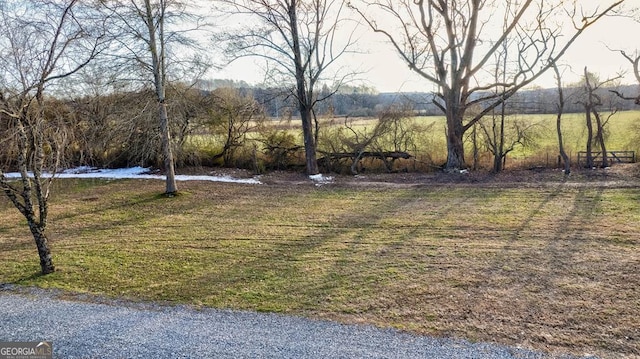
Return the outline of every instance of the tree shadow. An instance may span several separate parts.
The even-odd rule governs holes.
[[[468,289],[467,314],[473,321],[486,322],[496,321],[496,317],[504,318],[497,326],[513,332],[521,332],[524,340],[540,341],[550,346],[567,346],[575,340],[580,341],[592,335],[592,331],[602,325],[597,313],[584,311],[602,305],[595,303],[604,300],[593,293],[612,284],[601,282],[603,272],[599,266],[586,259],[598,255],[599,248],[604,248],[599,242],[598,231],[592,230],[602,210],[605,187],[582,186],[572,187],[562,183],[556,187],[530,211],[526,219],[513,231],[508,240],[495,255],[478,276],[478,282]],[[551,205],[550,213],[544,210]],[[542,217],[542,222],[535,222]]]
[[[10,282],[12,284],[16,284],[18,285],[26,283],[24,282],[29,282],[46,276],[46,275],[39,271],[38,271],[24,277]]]
[[[235,265],[246,267],[246,271],[239,274],[233,269],[228,269],[234,273],[212,271],[194,279],[194,284],[207,282],[216,276],[241,276],[236,278],[239,291],[255,292],[258,301],[261,295],[266,303],[271,295],[283,296],[299,302],[291,305],[299,310],[306,310],[312,308],[319,302],[328,302],[332,296],[350,293],[357,289],[349,279],[368,275],[358,272],[357,261],[365,261],[376,252],[385,248],[392,250],[396,242],[401,243],[403,238],[388,238],[373,243],[368,239],[370,231],[379,231],[381,222],[389,217],[389,213],[396,213],[416,196],[416,191],[409,191],[399,195],[390,196],[384,200],[357,203],[357,213],[343,209],[339,216],[331,218],[330,222],[316,228],[300,238],[258,239],[260,243],[259,250],[251,255],[244,257],[242,262]],[[272,288],[264,288],[265,280],[273,280]],[[253,269],[263,269],[263,273],[253,273]],[[264,268],[265,261],[271,262],[270,268]],[[273,256],[280,256],[276,262],[272,261]],[[298,295],[309,295],[301,299]],[[277,312],[277,308],[266,308]],[[320,189],[317,191],[324,191],[332,189]],[[308,271],[307,266],[315,268]]]

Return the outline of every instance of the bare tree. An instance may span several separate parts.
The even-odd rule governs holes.
[[[338,0],[220,0],[226,7],[227,12],[248,17],[254,26],[228,32],[219,38],[229,44],[229,52],[233,58],[252,56],[264,58],[274,66],[281,87],[285,84],[292,84],[290,94],[296,98],[302,124],[306,163],[306,172],[310,175],[319,173],[316,157],[316,146],[317,120],[315,116],[316,105],[333,94],[346,77],[335,75],[325,78],[338,59],[354,46],[353,31],[346,33],[346,37],[341,34],[342,23],[348,20],[343,16],[343,2]],[[333,90],[318,96],[319,88],[329,80],[333,82]]]
[[[587,131],[586,156],[586,167],[590,168],[594,167],[593,145],[595,144],[599,147],[602,158],[601,167],[604,168],[609,166],[608,156],[606,147],[605,136],[605,127],[611,117],[617,113],[617,108],[612,106],[608,109],[609,113],[606,119],[603,119],[600,110],[604,103],[602,96],[598,92],[599,89],[606,85],[619,79],[619,76],[602,81],[598,79],[596,75],[588,71],[585,66],[582,84],[583,91],[580,99],[576,102],[584,106]],[[593,119],[595,119],[595,134],[594,131],[594,123]]]
[[[177,185],[176,185],[173,152],[171,144],[171,135],[169,129],[169,122],[167,110],[165,94],[166,76],[166,53],[165,48],[164,17],[166,10],[165,2],[161,1],[156,9],[153,9],[149,0],[144,0],[144,12],[132,2],[148,29],[148,36],[145,40],[148,45],[151,58],[151,69],[153,74],[155,91],[158,105],[158,112],[159,120],[162,136],[162,144],[164,159],[164,165],[166,173],[166,185],[165,194],[171,195],[177,192]]]
[[[15,182],[6,177],[4,169],[0,169],[0,187],[26,220],[37,246],[42,274],[52,273],[55,269],[46,232],[48,220],[48,203],[52,181],[61,161],[67,141],[67,135],[62,121],[54,121],[46,116],[50,102],[45,97],[45,93],[58,80],[71,76],[94,59],[101,46],[101,33],[91,26],[90,17],[84,16],[87,9],[79,0],[64,1],[3,1],[0,5],[0,120],[7,131],[7,137],[2,139],[2,151],[15,149],[16,165],[21,177]]]
[[[640,51],[636,50],[631,54],[628,53],[622,50],[617,50],[631,65],[634,76],[639,86],[640,84]],[[640,105],[640,91],[637,92],[638,94],[634,96],[628,96],[618,91],[612,90],[612,92],[620,98],[624,100],[628,100],[633,101],[636,105]],[[636,125],[635,129],[640,129],[640,126]],[[636,140],[635,143],[640,142]],[[635,136],[638,138],[638,135]],[[639,131],[635,132],[638,133]]]
[[[392,45],[406,64],[421,77],[435,84],[438,89],[434,97],[434,104],[445,114],[447,123],[447,145],[448,155],[445,169],[454,170],[466,167],[464,156],[464,135],[476,122],[499,106],[523,87],[532,83],[557,62],[580,35],[605,15],[613,13],[625,0],[616,1],[602,9],[596,6],[589,10],[581,9],[576,2],[561,1],[553,2],[543,0],[503,1],[481,0],[460,1],[448,0],[354,0],[351,5],[376,33],[382,34]],[[505,81],[496,81],[484,75],[492,66],[494,55],[509,37],[514,39],[508,62],[513,69]],[[565,19],[574,23],[570,35],[563,31],[558,14],[565,14]],[[481,104],[483,110],[465,122],[465,112],[476,104]],[[507,25],[503,28],[497,29],[491,22],[500,19]]]
[[[557,85],[558,93],[557,115],[556,118],[556,131],[558,139],[559,153],[561,159],[563,163],[565,176],[570,175],[571,170],[571,166],[570,159],[565,150],[564,146],[562,128],[561,124],[562,118],[564,112],[565,104],[565,99],[562,82],[562,77],[558,65],[554,63],[553,68],[555,75]]]
[[[189,59],[181,58],[175,51],[170,53],[170,47],[197,47],[195,41],[187,35],[192,31],[198,31],[203,25],[202,18],[188,11],[188,3],[175,0],[145,0],[141,2],[133,0],[112,0],[103,2],[111,19],[112,33],[118,44],[118,48],[109,59],[123,65],[118,71],[124,72],[124,76],[134,77],[141,70],[143,78],[151,76],[156,100],[158,121],[160,129],[166,183],[165,194],[172,195],[178,192],[175,176],[175,164],[170,122],[167,107],[167,87],[171,78],[170,71],[175,71],[173,77],[178,78],[190,75],[197,78],[207,66],[197,55]],[[171,26],[183,29],[170,30]]]
[[[632,68],[633,74],[639,85],[640,85],[640,52],[636,50],[633,54],[629,54],[622,50],[618,50],[619,53],[631,64]],[[619,97],[625,100],[630,100],[634,101],[636,105],[640,105],[640,91],[637,96],[626,96],[622,93],[618,91],[613,90],[612,92],[616,94]]]
[[[507,109],[511,104],[505,100],[502,104],[492,110],[489,117],[490,121],[481,120],[477,122],[482,130],[486,147],[493,156],[493,172],[498,173],[504,169],[507,155],[515,149],[517,145],[524,146],[531,142],[530,134],[536,126],[514,118],[509,125],[506,123],[508,118]],[[498,86],[493,89],[495,95],[498,96],[506,91],[509,70],[508,53],[511,47],[512,39],[506,37],[500,47],[494,54],[495,58],[493,80],[504,85]],[[473,135],[474,157],[474,169],[477,165],[477,142],[475,131]],[[505,32],[509,24],[506,18],[502,29]],[[509,131],[511,136],[506,136]]]
[[[497,173],[502,171],[505,166],[507,156],[519,146],[524,147],[528,147],[533,145],[540,132],[541,128],[540,124],[517,118],[514,115],[508,116],[502,109],[499,114],[492,114],[488,121],[482,118],[478,123],[482,131],[485,146],[493,157],[493,172]]]
[[[390,127],[393,123],[391,117],[382,116],[380,120],[376,122],[374,127],[369,131],[365,126],[359,129],[354,126],[349,119],[345,118],[344,126],[348,131],[347,136],[344,136],[341,141],[345,147],[349,149],[348,154],[351,155],[352,163],[350,167],[350,170],[353,175],[358,175],[358,166],[360,161],[371,148],[375,141],[389,131]]]

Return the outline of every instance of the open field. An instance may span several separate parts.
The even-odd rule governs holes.
[[[397,174],[338,178],[335,184],[316,187],[301,175],[275,173],[264,177],[264,185],[182,182],[182,195],[171,199],[160,196],[162,181],[123,180],[60,180],[52,199],[49,230],[57,273],[39,277],[37,253],[24,221],[4,197],[0,197],[0,282],[63,289],[72,297],[77,293],[204,306],[278,312],[352,323],[367,323],[431,335],[461,337],[476,341],[491,341],[555,352],[590,353],[606,358],[640,357],[640,166],[630,165],[597,172],[578,172],[567,181],[556,171],[461,176]]]

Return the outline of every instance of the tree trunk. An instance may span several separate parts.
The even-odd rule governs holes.
[[[594,167],[593,154],[592,144],[593,142],[593,126],[591,116],[591,109],[589,105],[585,106],[586,114],[587,135],[586,152],[586,167],[590,169]]]
[[[479,150],[477,140],[477,124],[473,124],[472,136],[473,154],[473,169],[474,171],[478,169],[479,161]]]
[[[609,164],[604,136],[604,130],[601,118],[597,110],[594,107],[593,112],[596,121],[597,131],[596,138],[601,150],[602,156],[602,160],[601,167],[604,168],[609,167]]]
[[[159,113],[162,136],[162,142],[166,180],[166,185],[165,194],[172,195],[178,191],[175,176],[175,170],[173,154],[171,143],[171,136],[169,128],[169,124],[167,110],[165,102],[161,101],[159,104]]]
[[[155,23],[155,19],[152,13],[152,8],[150,0],[144,0],[146,12],[145,19],[149,35],[149,40],[148,44],[152,60],[152,68],[156,93],[158,104],[159,118],[162,140],[162,148],[164,160],[164,169],[166,173],[166,184],[165,195],[174,195],[177,191],[177,186],[175,178],[175,171],[168,116],[165,100],[165,56],[163,39],[164,37],[163,30],[164,18],[160,19],[158,24]],[[157,39],[158,35],[160,39],[159,45]],[[159,30],[155,27],[159,25]]]
[[[45,232],[46,222],[46,209],[44,212],[41,204],[40,209],[40,218],[36,217],[31,198],[31,185],[28,177],[22,177],[23,189],[21,193],[16,193],[17,189],[2,181],[2,187],[5,193],[11,201],[25,218],[35,241],[40,259],[41,271],[43,275],[49,274],[55,271],[50,250]],[[22,197],[22,201],[18,197],[18,195]],[[39,178],[35,180],[41,180]],[[41,197],[39,201],[43,199]]]
[[[55,268],[53,264],[52,258],[46,235],[44,229],[39,226],[35,223],[34,224],[30,219],[29,226],[35,241],[37,248],[40,260],[41,271],[43,275],[49,274],[54,272]]]
[[[490,135],[489,145],[491,149],[493,156],[493,167],[492,171],[495,173],[499,173],[502,169],[503,150],[503,146],[504,138],[501,131],[503,131],[504,127],[504,118],[501,119],[502,122],[499,130],[497,125],[495,112],[492,116],[492,131]]]
[[[303,132],[304,144],[305,149],[306,169],[306,173],[309,175],[314,175],[319,173],[317,162],[316,153],[316,145],[312,122],[310,112],[307,108],[302,108],[307,106],[301,106],[301,116]]]
[[[563,137],[561,123],[562,117],[564,110],[565,103],[561,77],[557,64],[553,63],[553,67],[556,77],[557,84],[558,90],[559,101],[557,107],[557,112],[556,127],[558,139],[559,151],[561,157],[564,165],[564,174],[569,175],[571,171],[570,160],[564,148]]]
[[[494,165],[494,172],[497,173],[501,172],[504,168],[504,164],[506,159],[506,154],[504,149],[505,145],[505,127],[506,107],[506,103],[507,102],[503,101],[500,106],[500,126],[498,142],[497,149],[497,153],[499,154],[495,160]],[[507,83],[507,55],[508,47],[506,41],[503,45],[502,78],[502,83]],[[507,89],[505,85],[502,90],[504,94]],[[496,81],[499,77],[496,71]]]
[[[499,155],[494,164],[494,171],[497,173],[501,172],[504,168],[503,166],[506,155],[504,148],[505,146],[505,128],[506,106],[504,101],[501,106],[500,121],[500,126],[498,142],[497,151]]]
[[[561,126],[562,110],[559,110],[557,117],[556,126],[557,134],[558,138],[559,152],[563,162],[564,168],[564,174],[569,175],[571,171],[570,166],[570,161],[568,156],[564,148],[562,131]]]
[[[464,158],[464,148],[463,139],[464,131],[461,118],[456,118],[459,114],[454,114],[451,116],[447,116],[447,125],[448,123],[447,132],[447,161],[445,169],[447,171],[454,171],[466,168],[466,164]]]
[[[316,146],[312,120],[311,96],[312,92],[307,87],[307,83],[305,80],[305,71],[302,58],[300,42],[298,30],[297,9],[297,0],[292,0],[289,6],[288,11],[294,55],[296,84],[296,95],[302,123],[304,145],[305,149],[306,171],[308,175],[314,175],[319,173],[316,156]]]
[[[493,171],[494,173],[498,173],[502,171],[503,159],[504,157],[498,150],[494,156],[494,160]]]

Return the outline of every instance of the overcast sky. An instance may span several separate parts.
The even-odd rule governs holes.
[[[621,71],[627,71],[624,83],[634,84],[635,80],[631,74],[631,65],[620,54],[608,50],[607,46],[614,49],[622,49],[632,53],[635,49],[640,49],[640,25],[628,18],[614,17],[609,17],[602,19],[586,31],[574,44],[563,58],[562,63],[572,67],[564,72],[563,79],[565,83],[578,81],[585,65],[592,72],[598,73],[602,79],[614,76]],[[433,91],[433,85],[420,78],[417,74],[411,72],[381,35],[375,34],[369,31],[363,31],[363,36],[360,45],[365,45],[366,54],[349,57],[348,64],[352,69],[369,70],[360,76],[365,84],[375,87],[380,92],[415,91]],[[262,83],[263,78],[260,66],[256,66],[253,60],[245,59],[229,66],[223,70],[211,75],[215,78],[223,78],[246,81],[252,84]],[[535,84],[544,87],[554,87],[553,71],[549,71]],[[640,0],[626,0],[628,5],[640,6]],[[609,4],[614,0],[588,0],[605,4]]]

